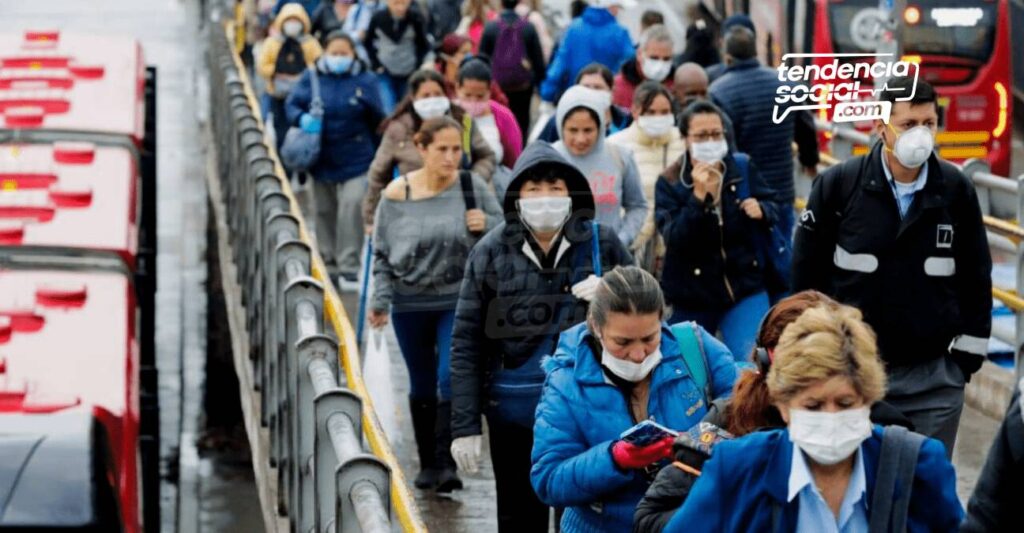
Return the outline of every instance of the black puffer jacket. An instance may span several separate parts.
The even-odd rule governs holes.
[[[749,191],[755,197],[759,197],[764,217],[760,222],[749,218],[740,207],[739,183],[743,179],[731,155],[725,157],[726,167],[719,206],[711,205],[709,194],[705,203],[694,197],[689,157],[685,154],[659,177],[655,190],[655,216],[658,229],[664,239],[666,248],[662,284],[666,299],[671,304],[691,311],[718,311],[727,309],[746,296],[765,290],[763,268],[758,259],[758,251],[754,236],[756,232],[764,232],[777,216],[778,204],[762,200],[770,194],[755,166],[751,162],[748,173]]]
[[[1024,517],[1019,510],[1020,497],[1024,490],[1024,422],[1021,399],[1024,380],[1022,380],[1012,400],[990,450],[978,482],[968,504],[966,519],[961,528],[961,533],[1024,532]]]
[[[503,204],[506,220],[483,237],[470,252],[457,306],[451,349],[452,413],[452,434],[454,438],[482,433],[480,418],[484,408],[491,375],[498,367],[515,368],[523,364],[544,342],[554,342],[560,332],[586,319],[587,303],[576,299],[571,293],[571,287],[594,272],[592,261],[592,222],[595,206],[589,183],[576,167],[568,163],[548,143],[534,142],[526,149],[517,161]],[[565,181],[573,199],[572,214],[563,228],[562,237],[569,243],[552,268],[542,269],[524,253],[528,233],[518,216],[516,202],[522,183],[545,167],[553,167]],[[599,247],[603,272],[621,265],[632,265],[632,258],[612,230],[599,227]]]

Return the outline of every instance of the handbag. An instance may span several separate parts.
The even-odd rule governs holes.
[[[291,171],[306,172],[316,163],[319,158],[321,147],[321,132],[313,133],[307,132],[296,126],[290,126],[282,144],[280,153],[283,164]],[[324,106],[321,98],[319,81],[315,68],[309,67],[312,92],[312,97],[309,114],[322,122],[324,114]]]

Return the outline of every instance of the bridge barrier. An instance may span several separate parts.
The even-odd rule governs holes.
[[[316,248],[312,245],[299,207],[275,151],[265,143],[259,105],[235,47],[231,25],[212,25],[209,33],[210,125],[216,162],[210,190],[218,220],[224,227],[220,260],[233,262],[231,283],[237,286],[237,302],[225,290],[227,305],[245,309],[238,332],[232,325],[232,336],[241,335],[248,352],[235,358],[244,400],[256,398],[252,423],[246,423],[251,443],[267,440],[267,448],[253,445],[254,470],[273,473],[257,477],[264,514],[276,518],[267,523],[268,531],[295,531],[300,533],[426,531],[396,458],[379,423],[362,380],[356,337]]]
[[[993,335],[1014,346],[1015,369],[1018,377],[1024,375],[1024,366],[1021,361],[1024,348],[1024,299],[1021,295],[1024,284],[1024,230],[1020,223],[1024,218],[1024,174],[1011,178],[992,174],[986,161],[982,159],[969,159],[959,166],[964,173],[975,185],[983,212],[988,213],[991,195],[995,193],[1012,196],[1015,200],[1016,210],[1016,220],[1005,220],[983,213],[983,220],[988,234],[990,248],[1013,256],[1016,269],[1015,286],[1011,288],[992,286],[992,296],[1015,313],[1015,329],[1011,332],[994,329]],[[820,152],[820,167],[827,168],[852,157],[854,145],[871,146],[876,138],[851,127],[814,119],[819,132],[827,132],[831,137],[831,153]],[[798,190],[807,188],[806,180],[802,178],[798,166],[794,173]],[[805,198],[798,198],[795,204],[797,209],[803,209],[806,203]]]

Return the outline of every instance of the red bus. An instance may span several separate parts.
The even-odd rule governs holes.
[[[936,138],[939,154],[944,158],[960,162],[969,158],[985,158],[995,174],[1008,176],[1010,171],[1013,100],[1009,23],[1010,14],[1007,0],[910,0],[903,3],[902,13],[896,14],[901,26],[902,59],[919,64],[921,77],[934,86],[939,96],[940,131]],[[878,10],[880,0],[703,0],[703,8],[720,18],[736,13],[749,13],[757,29],[759,59],[767,66],[777,67],[786,53],[843,54],[876,53],[875,43],[854,28],[861,28],[867,11]],[[831,119],[831,110],[821,110],[818,118]],[[801,64],[809,58],[789,59],[786,64]],[[832,58],[814,58],[814,64],[830,63]],[[874,80],[862,79],[862,87],[871,87]],[[863,153],[868,147],[859,147],[853,153]],[[862,122],[859,127],[866,129],[869,125]],[[864,60],[847,58],[840,61]]]
[[[0,482],[0,490],[8,494],[8,506],[0,512],[0,527],[138,532],[159,530],[159,431],[154,336],[156,234],[155,169],[155,70],[146,67],[140,46],[134,39],[45,31],[30,31],[0,35],[0,430],[0,468],[23,473]]]

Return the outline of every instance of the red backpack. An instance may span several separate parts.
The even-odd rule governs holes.
[[[520,18],[511,24],[499,19],[497,22],[499,26],[499,34],[496,39],[492,61],[492,70],[494,79],[503,90],[513,90],[522,89],[530,85],[533,77],[529,62],[526,57],[526,48],[523,36],[523,30],[528,22]]]

